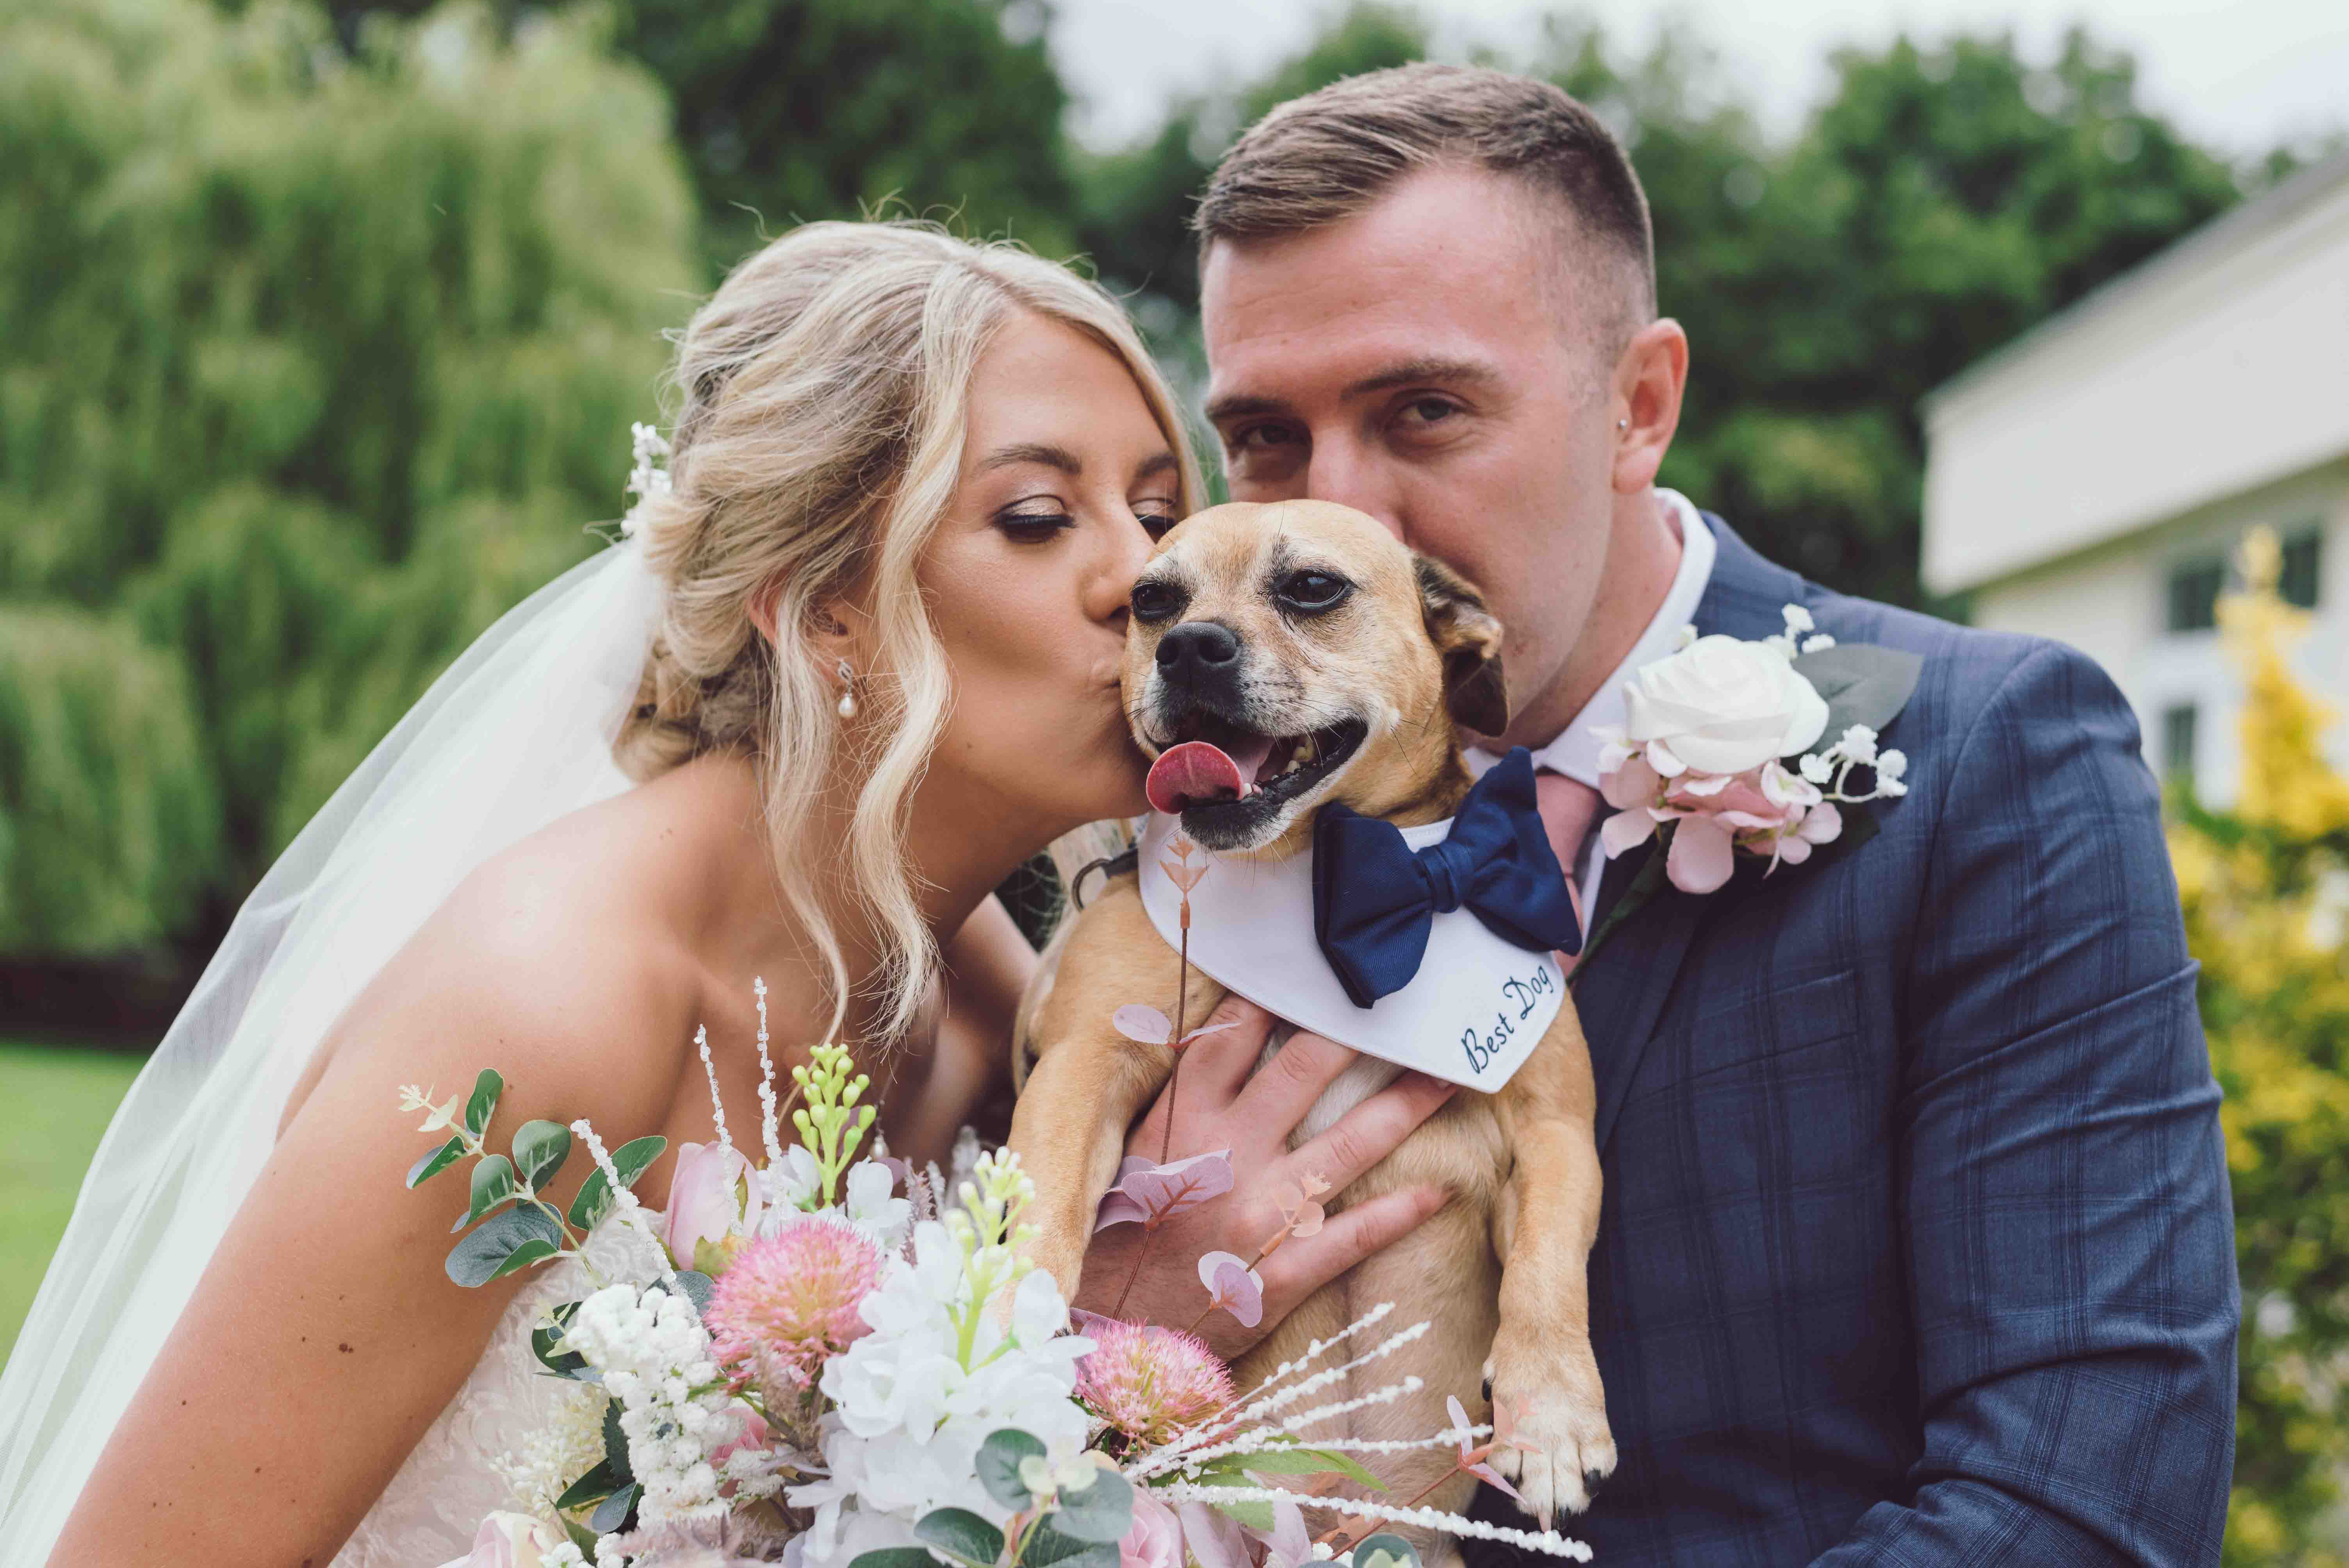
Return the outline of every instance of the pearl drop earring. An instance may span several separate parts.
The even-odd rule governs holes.
[[[843,657],[837,664],[836,674],[843,686],[843,693],[837,705],[838,716],[844,720],[854,718],[857,709],[853,689],[854,670]]]

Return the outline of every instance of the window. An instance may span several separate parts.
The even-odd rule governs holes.
[[[2162,714],[2161,761],[2163,778],[2191,782],[2194,772],[2198,709],[2193,704],[2186,704],[2167,707]]]
[[[2216,624],[2216,605],[2224,580],[2224,564],[2218,561],[2201,561],[2173,567],[2168,581],[2168,628],[2174,634],[2211,629]]]
[[[2279,593],[2286,603],[2311,610],[2318,604],[2322,532],[2313,525],[2287,537],[2282,545]]]

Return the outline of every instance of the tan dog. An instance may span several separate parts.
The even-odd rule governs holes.
[[[1332,799],[1404,827],[1449,818],[1470,786],[1454,726],[1498,734],[1507,715],[1498,655],[1502,630],[1475,589],[1444,565],[1412,552],[1365,515],[1324,502],[1212,508],[1171,531],[1135,585],[1123,690],[1137,741],[1155,758],[1179,740],[1208,739],[1256,776],[1237,799],[1188,799],[1184,830],[1219,855],[1280,858],[1308,851],[1316,808]],[[1616,1460],[1588,1332],[1587,1262],[1600,1209],[1591,1067],[1570,1000],[1526,1061],[1497,1095],[1463,1091],[1338,1198],[1357,1202],[1409,1184],[1440,1184],[1458,1196],[1421,1228],[1309,1299],[1236,1368],[1242,1387],[1381,1302],[1395,1303],[1394,1326],[1429,1319],[1436,1329],[1404,1351],[1408,1364],[1368,1368],[1374,1387],[1416,1371],[1425,1384],[1418,1397],[1353,1415],[1354,1437],[1418,1437],[1445,1429],[1447,1394],[1476,1411],[1496,1398],[1514,1414],[1516,1449],[1492,1460],[1519,1488],[1527,1512],[1579,1511]],[[1133,1042],[1110,1026],[1113,1009],[1130,1002],[1162,1003],[1171,956],[1130,874],[1112,880],[1075,921],[1019,1052],[1035,1057],[1018,1100],[1010,1142],[1036,1185],[1034,1255],[1073,1299],[1096,1208],[1114,1177],[1130,1128],[1170,1075],[1173,1051]],[[1367,1057],[1326,1093],[1298,1139],[1318,1132],[1401,1070]],[[1378,1465],[1392,1502],[1408,1499],[1453,1465],[1450,1449],[1421,1449]],[[1184,1011],[1202,1020],[1226,993],[1195,969]],[[1427,1498],[1436,1507],[1464,1509],[1475,1482],[1463,1474]]]

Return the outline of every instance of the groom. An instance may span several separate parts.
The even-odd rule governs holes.
[[[1657,315],[1646,201],[1622,150],[1589,112],[1551,86],[1490,71],[1418,66],[1357,77],[1273,110],[1219,166],[1197,211],[1213,419],[1237,500],[1323,499],[1357,507],[1482,584],[1507,629],[1513,744],[1535,748],[1560,857],[1601,920],[1648,851],[1609,863],[1599,851],[1596,725],[1622,721],[1621,686],[1686,624],[1749,640],[1779,632],[1789,603],[1840,641],[1909,649],[1924,659],[1917,692],[1884,738],[1909,758],[1907,797],[1856,808],[1879,826],[1764,878],[1756,861],[1704,896],[1666,888],[1630,915],[1575,980],[1597,1072],[1605,1205],[1590,1270],[1590,1320],[1621,1464],[1574,1531],[1608,1563],[2215,1563],[2231,1462],[2238,1298],[2218,1108],[2152,783],[2129,708],[2096,665],[2062,645],[1975,632],[1829,592],[1758,556],[1724,522],[1652,482],[1675,431],[1691,353],[1680,325]]]

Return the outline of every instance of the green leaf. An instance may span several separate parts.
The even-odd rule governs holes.
[[[536,1206],[522,1206],[498,1212],[464,1236],[447,1256],[446,1272],[453,1282],[466,1287],[476,1287],[561,1251],[562,1233],[553,1217]]]
[[[571,1510],[610,1496],[625,1483],[615,1474],[606,1461],[599,1460],[595,1467],[574,1481],[555,1501],[554,1507],[559,1511]]]
[[[552,1314],[553,1326],[533,1328],[531,1338],[533,1355],[549,1371],[564,1377],[590,1383],[601,1382],[601,1377],[585,1364],[585,1357],[575,1351],[563,1351],[558,1348],[581,1304],[577,1301],[559,1305]]]
[[[714,1294],[715,1281],[710,1275],[695,1270],[680,1270],[677,1275],[678,1285],[694,1308],[698,1316],[705,1313]]]
[[[1352,1559],[1355,1568],[1420,1568],[1421,1561],[1418,1553],[1409,1542],[1393,1533],[1381,1532],[1367,1537],[1355,1548]]]
[[[567,1214],[573,1227],[583,1232],[591,1230],[609,1213],[613,1202],[611,1184],[600,1167],[587,1178]],[[613,1165],[619,1174],[621,1186],[630,1188],[666,1148],[666,1139],[655,1134],[629,1141],[612,1154]]]
[[[512,1162],[523,1182],[535,1191],[543,1190],[564,1163],[571,1148],[572,1135],[567,1128],[554,1121],[540,1119],[525,1123],[515,1134],[512,1142]]]
[[[1272,1504],[1268,1501],[1228,1501],[1211,1504],[1216,1508],[1245,1527],[1268,1532],[1276,1528]]]
[[[495,1070],[484,1068],[480,1074],[464,1111],[464,1125],[476,1140],[483,1138],[503,1087],[503,1079]]]
[[[974,1458],[975,1473],[990,1498],[1000,1506],[1022,1511],[1033,1501],[1033,1494],[1017,1474],[1020,1460],[1030,1457],[1042,1458],[1047,1454],[1046,1445],[1030,1433],[1017,1429],[1001,1429],[989,1435]]]
[[[1339,1473],[1354,1481],[1384,1491],[1386,1484],[1348,1455],[1317,1449],[1284,1447],[1232,1456],[1238,1469],[1258,1474],[1299,1474]]]
[[[916,1539],[975,1568],[992,1568],[1003,1552],[1004,1539],[1002,1532],[977,1514],[962,1509],[942,1507],[925,1515],[912,1527]]]
[[[1062,1491],[1052,1521],[1062,1533],[1081,1541],[1115,1544],[1126,1536],[1133,1525],[1133,1501],[1132,1485],[1125,1477],[1114,1471],[1102,1470],[1092,1484],[1080,1491]]]
[[[623,1482],[634,1481],[635,1478],[625,1432],[620,1422],[620,1405],[616,1399],[607,1400],[603,1421],[603,1432],[605,1447],[605,1462]]]
[[[1116,1545],[1084,1541],[1065,1533],[1055,1527],[1056,1514],[1048,1514],[1027,1538],[1020,1561],[1026,1568],[1116,1568],[1121,1560]]]
[[[1630,882],[1616,899],[1594,931],[1589,934],[1568,980],[1569,990],[1577,986],[1591,971],[1593,958],[1619,926],[1656,896],[1665,884],[1671,823],[1661,826],[1657,841],[1644,847],[1647,857]]]
[[[447,1142],[421,1158],[406,1175],[406,1186],[411,1190],[450,1166],[463,1154],[465,1146],[462,1138],[452,1136]]]
[[[471,1206],[460,1225],[472,1223],[514,1196],[517,1191],[512,1167],[504,1155],[485,1156],[474,1168],[471,1187]]]
[[[926,1549],[919,1547],[899,1547],[872,1550],[860,1554],[851,1562],[848,1568],[936,1568],[936,1560]]]
[[[1799,656],[1793,665],[1795,672],[1804,676],[1828,705],[1828,717],[1819,745],[1832,745],[1850,726],[1862,725],[1881,733],[1906,706],[1920,678],[1923,659],[1914,653],[1868,645],[1839,645]]]
[[[605,1500],[591,1515],[590,1526],[600,1534],[607,1534],[625,1530],[637,1499],[640,1489],[637,1483],[632,1481]]]
[[[566,1515],[558,1515],[559,1521],[572,1544],[579,1548],[587,1562],[593,1563],[595,1559],[595,1549],[598,1539],[596,1532]]]

